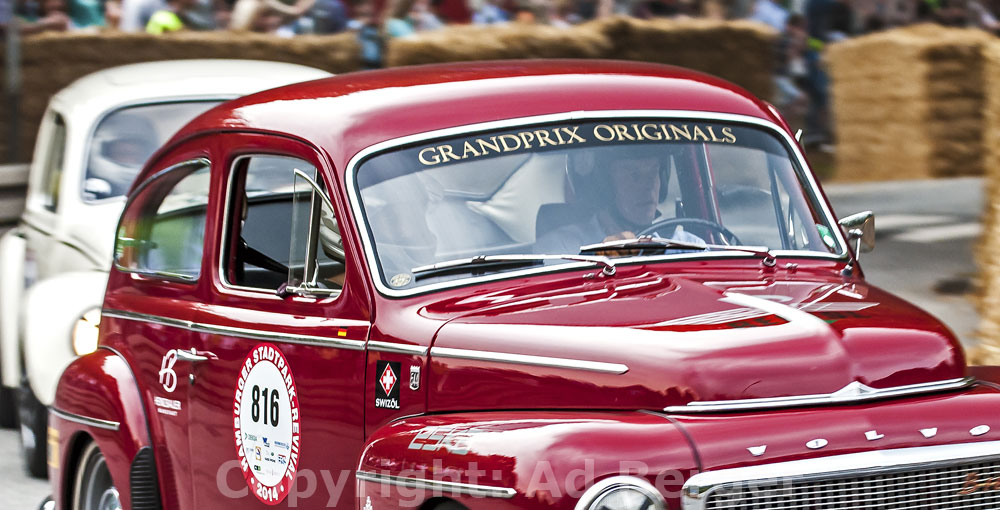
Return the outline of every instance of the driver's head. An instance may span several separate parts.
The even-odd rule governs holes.
[[[88,165],[88,178],[96,178],[105,181],[111,189],[110,193],[123,193],[128,187],[139,170],[156,149],[158,138],[155,127],[148,119],[135,113],[117,112],[104,119],[98,127],[91,142],[91,147]]]
[[[670,163],[670,148],[662,145],[625,145],[605,148],[598,153],[595,163],[597,168],[601,169],[600,184],[604,207],[628,229],[637,231],[651,224],[657,215],[657,207],[666,196]]]
[[[653,156],[621,159],[612,162],[609,169],[611,173],[611,191],[614,195],[614,204],[615,212],[630,224],[636,226],[645,226],[651,224],[656,215],[659,201],[661,184],[661,163],[660,158]]]

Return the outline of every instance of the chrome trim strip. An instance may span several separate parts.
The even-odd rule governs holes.
[[[707,496],[729,484],[744,484],[758,482],[766,486],[771,486],[785,482],[818,479],[865,476],[917,469],[924,470],[942,466],[991,460],[1000,460],[1000,441],[984,442],[882,450],[831,456],[698,473],[690,478],[683,486],[682,497],[682,510],[704,510]]]
[[[495,362],[571,369],[616,374],[623,374],[630,370],[628,366],[623,364],[529,355],[439,347],[430,348],[430,355],[444,358],[478,360]]]
[[[880,389],[876,389],[853,383],[834,393],[782,397],[736,400],[712,401],[696,401],[680,406],[669,406],[664,408],[664,412],[681,414],[722,412],[731,411],[747,411],[767,409],[854,403],[960,389],[974,385],[977,381],[972,377],[961,378]],[[860,386],[864,389],[857,390]]]
[[[102,308],[101,312],[102,318],[107,317],[140,322],[144,322],[159,325],[184,329],[191,329],[193,322],[158,316],[144,314],[133,312],[128,312],[114,309]]]
[[[837,223],[813,173],[804,171],[810,169],[800,145],[777,124],[762,118],[735,114],[681,110],[609,110],[605,111],[579,111],[502,120],[444,129],[402,137],[372,145],[357,153],[349,162],[345,172],[345,184],[374,285],[381,294],[390,297],[405,297],[453,287],[544,273],[587,268],[594,264],[567,264],[503,272],[498,274],[466,278],[401,290],[389,288],[381,280],[370,230],[362,219],[364,215],[355,185],[355,173],[360,162],[373,154],[404,145],[474,132],[516,127],[531,124],[578,120],[592,120],[627,117],[632,118],[671,118],[701,120],[710,120],[748,124],[764,128],[776,134],[786,142],[789,151],[797,161],[800,171],[796,172],[816,200],[819,211],[828,224],[835,227]],[[849,257],[848,245],[840,228],[830,228],[842,251],[835,254],[827,254],[819,252],[791,250],[773,250],[771,255],[832,260],[842,260]],[[668,260],[702,259],[711,257],[732,258],[732,253],[712,254],[678,254],[655,257],[633,257],[616,259],[617,264],[628,264],[640,260],[653,263]]]
[[[118,422],[94,418],[67,412],[54,407],[49,407],[49,412],[54,415],[64,420],[105,430],[118,431],[120,427],[120,423]]]
[[[310,345],[339,348],[349,350],[365,350],[365,341],[305,335],[277,333],[258,330],[206,324],[118,310],[102,309],[102,317],[108,317],[143,322],[184,329],[201,333],[240,337],[250,339],[305,345]]]
[[[513,498],[517,493],[515,489],[510,488],[468,484],[462,483],[385,475],[358,470],[356,474],[357,480],[385,484],[414,489],[423,489],[479,497],[487,497],[507,499]]]
[[[374,341],[369,341],[367,345],[370,351],[405,354],[420,356],[424,356],[428,354],[429,348],[424,346],[410,345],[386,342]]]

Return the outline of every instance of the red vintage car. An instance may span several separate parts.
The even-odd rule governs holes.
[[[731,84],[695,72],[662,66],[619,62],[542,61],[456,64],[349,74],[268,91],[223,104],[195,119],[152,157],[131,191],[116,234],[115,258],[102,310],[99,350],[74,362],[61,378],[48,429],[54,508],[79,510],[263,508],[627,510],[765,508],[998,508],[1000,496],[1000,374],[989,368],[968,368],[954,335],[930,315],[866,282],[856,256],[871,240],[871,214],[854,215],[837,223],[791,131],[773,107]]]

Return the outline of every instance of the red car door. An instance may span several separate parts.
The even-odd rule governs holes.
[[[216,161],[221,221],[207,229],[206,257],[212,260],[213,291],[200,310],[191,345],[194,366],[189,390],[190,450],[195,500],[199,508],[265,508],[272,505],[293,507],[346,508],[354,506],[354,471],[364,436],[364,393],[365,345],[370,327],[370,310],[356,255],[343,247],[337,220],[346,213],[342,205],[332,202],[320,158],[309,148],[287,140],[260,135],[232,134],[219,139],[223,157]]]
[[[144,400],[165,507],[183,510],[192,508],[191,461],[188,451],[190,411],[188,403],[192,365],[189,350],[196,337],[189,325],[196,319],[207,285],[202,262],[203,240],[208,217],[210,165],[204,148],[180,151],[155,175],[140,185],[125,208],[117,233],[114,268],[111,272],[101,323],[103,344],[125,358],[132,368]],[[130,413],[142,414],[144,409],[128,409]]]

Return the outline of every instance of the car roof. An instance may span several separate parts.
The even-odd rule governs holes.
[[[269,61],[226,59],[192,59],[149,62],[114,67],[92,73],[78,79],[54,95],[50,103],[67,117],[86,113],[101,112],[129,104],[165,101],[172,99],[209,98],[228,99],[291,83],[332,76],[328,72],[301,65]]]
[[[676,110],[729,113],[764,119],[782,125],[769,106],[738,86],[706,74],[670,66],[634,62],[590,60],[529,60],[521,61],[470,62],[407,67],[351,73],[252,94],[209,110],[177,134],[176,141],[203,131],[225,130],[259,130],[283,133],[308,141],[328,152],[342,171],[345,161],[367,147],[388,140],[430,131],[515,118],[580,111],[635,110]]]

